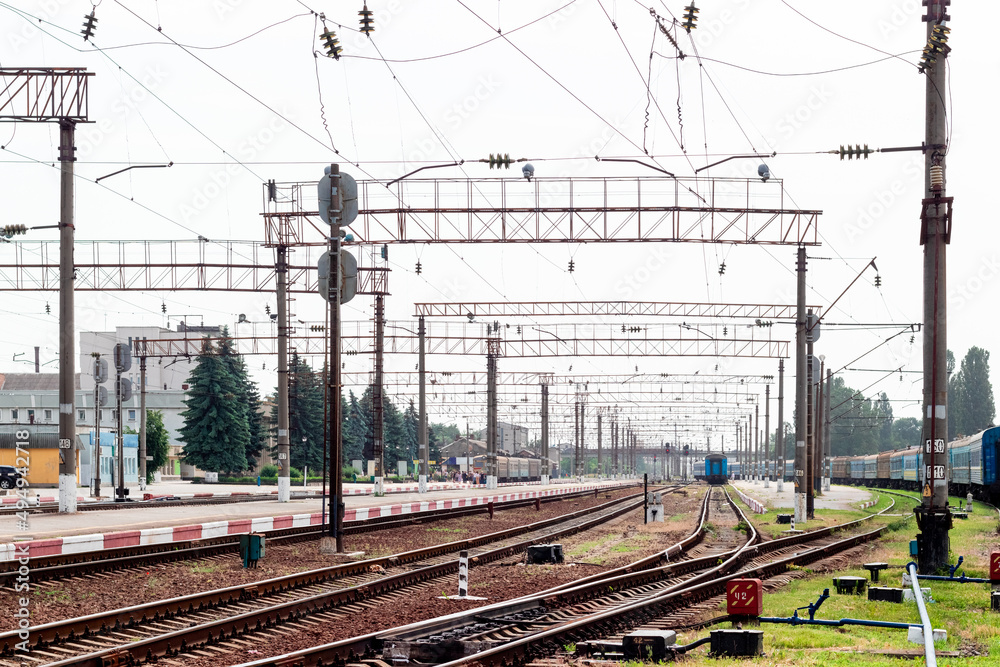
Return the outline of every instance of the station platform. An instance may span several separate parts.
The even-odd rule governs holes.
[[[769,510],[776,508],[794,508],[794,484],[790,482],[783,483],[783,491],[780,495],[777,490],[777,484],[772,480],[765,489],[763,481],[754,482],[749,480],[730,480],[730,484],[742,491],[750,498],[759,501]],[[826,491],[814,499],[814,507],[822,509],[860,509],[862,504],[870,500],[873,494],[867,490],[856,487],[837,485],[831,485],[830,491]]]
[[[0,560],[7,560],[14,551],[13,542],[32,541],[32,557],[106,548],[206,538],[253,531],[318,524],[322,521],[322,499],[318,497],[281,503],[271,500],[220,505],[195,505],[188,507],[159,507],[154,503],[136,503],[137,507],[65,514],[34,514],[29,517],[29,531],[19,531],[14,515],[0,518]],[[405,514],[433,509],[560,495],[589,489],[602,490],[635,483],[635,480],[606,481],[574,482],[548,484],[512,485],[492,491],[476,488],[436,489],[424,494],[408,491],[377,497],[362,495],[345,495],[346,520],[359,520],[374,516]]]

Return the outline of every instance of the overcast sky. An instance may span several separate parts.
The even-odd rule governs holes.
[[[926,36],[919,0],[876,1],[849,13],[836,3],[730,0],[704,3],[692,34],[670,27],[686,2],[651,3],[686,55],[684,60],[659,30],[648,6],[623,0],[535,2],[374,0],[375,30],[371,39],[357,33],[359,3],[233,0],[100,2],[95,39],[85,43],[79,33],[90,3],[73,0],[0,2],[0,66],[86,67],[90,72],[90,124],[78,126],[77,239],[264,240],[262,182],[314,181],[332,160],[359,179],[389,180],[421,166],[464,160],[465,164],[412,177],[520,179],[520,163],[501,173],[475,161],[497,152],[531,160],[537,177],[657,177],[660,172],[635,164],[597,162],[594,156],[639,158],[682,177],[728,155],[778,152],[766,161],[774,178],[751,205],[769,206],[783,187],[785,207],[820,210],[820,247],[809,247],[809,303],[826,307],[875,256],[881,288],[871,267],[831,311],[817,350],[832,365],[885,371],[843,371],[849,386],[890,395],[896,416],[920,416],[921,375],[890,370],[921,371],[921,335],[901,334],[858,361],[853,360],[922,318],[922,267],[918,217],[923,190],[923,158],[919,152],[876,154],[866,161],[843,161],[824,152],[852,143],[878,148],[919,145],[924,139],[924,79],[915,66]],[[412,321],[415,302],[615,300],[794,304],[794,247],[704,244],[392,245],[388,319]],[[982,166],[995,151],[994,94],[983,74],[995,71],[1000,57],[986,32],[998,17],[998,3],[956,3],[951,8],[948,194],[955,197],[954,231],[948,252],[949,346],[960,360],[974,344],[995,352],[992,306],[1000,295],[998,236]],[[0,124],[3,224],[51,225],[58,220],[58,128],[52,124]],[[77,330],[168,323],[161,310],[233,327],[240,313],[261,322],[274,294],[114,292],[77,294]],[[500,369],[587,373],[715,373],[777,374],[777,360],[700,358],[501,358]],[[54,293],[6,292],[0,336],[0,372],[30,371],[12,358],[40,344],[47,371],[56,368],[58,296]],[[756,179],[758,160],[733,160],[699,175]],[[485,370],[485,359],[430,356],[429,370]],[[322,298],[301,294],[293,304],[294,319],[322,320]],[[324,57],[319,11],[344,46],[341,60]],[[249,362],[266,392],[275,385],[275,359],[270,357]],[[371,319],[371,297],[358,297],[342,309],[346,320]],[[387,355],[387,370],[414,370],[415,355]],[[130,165],[170,163],[170,168],[133,170],[94,184],[94,179]],[[769,332],[774,339],[792,340],[793,325],[777,323]],[[345,357],[346,370],[367,371],[371,358]],[[13,241],[55,240],[57,230],[41,230]],[[794,368],[788,360],[786,418],[790,421]],[[432,414],[451,419],[443,404],[432,403]],[[2,246],[0,263],[12,262],[11,246]],[[704,330],[733,323],[704,321]],[[511,319],[510,325],[547,325]],[[507,406],[500,419],[518,414]]]

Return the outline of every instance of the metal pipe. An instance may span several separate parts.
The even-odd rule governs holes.
[[[914,624],[876,621],[861,619],[844,618],[837,620],[807,619],[794,616],[792,617],[760,617],[758,621],[770,623],[796,625],[817,625],[833,627],[837,627],[848,625],[879,627],[899,629],[907,629],[918,626]]]
[[[933,629],[928,616],[919,584],[917,573],[917,565],[911,561],[907,566],[907,570],[911,577],[911,584],[922,624],[924,641],[926,663],[927,667],[937,667],[933,638]]]

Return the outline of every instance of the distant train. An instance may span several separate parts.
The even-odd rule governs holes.
[[[512,482],[541,481],[541,459],[511,457],[501,455],[497,457],[498,471],[498,483]],[[473,458],[473,470],[477,473],[485,473],[486,457],[482,455]]]
[[[1000,441],[1000,427],[993,427],[975,435],[961,438],[950,442],[947,448],[947,465],[944,472],[949,484],[949,494],[959,496],[971,493],[974,498],[996,504],[1000,503],[1000,460],[997,455]],[[825,472],[835,484],[862,485],[883,488],[922,491],[926,477],[922,447],[911,447],[868,455],[832,457]],[[744,478],[741,462],[731,461],[728,466],[729,477],[736,479]],[[784,465],[784,480],[793,481],[794,460],[785,460]],[[705,463],[700,461],[695,463],[695,478],[704,479]],[[774,461],[767,463],[767,474],[773,477]]]
[[[729,473],[728,466],[728,458],[723,454],[709,454],[702,460],[698,460],[694,462],[693,470],[695,479],[706,481],[711,484],[723,484],[727,482]]]
[[[1000,427],[993,427],[975,435],[961,438],[950,442],[947,449],[947,466],[945,472],[951,495],[964,496],[969,493],[978,499],[995,503],[1000,502],[1000,475],[997,451],[1000,438]],[[866,456],[846,457],[836,457],[832,459],[832,482],[843,484],[862,484],[883,488],[906,489],[919,491],[923,488],[927,473],[924,463],[924,453],[920,447],[911,447]]]

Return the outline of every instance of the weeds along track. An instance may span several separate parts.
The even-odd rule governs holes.
[[[328,619],[331,612],[348,616],[352,609],[391,602],[392,597],[435,584],[440,577],[454,578],[458,565],[455,553],[467,549],[474,564],[482,564],[519,554],[530,545],[589,528],[636,510],[643,502],[639,493],[559,517],[496,533],[384,557],[350,563],[238,586],[32,627],[29,631],[31,655],[57,665],[89,665],[98,666],[136,664],[261,631],[280,626],[294,632],[295,623],[319,623]],[[16,631],[0,634],[0,665],[20,665],[20,657],[13,650],[19,639]]]
[[[303,667],[372,659],[389,664],[455,665],[473,663],[494,667],[522,664],[554,654],[567,644],[582,644],[604,638],[613,638],[642,625],[680,623],[692,607],[724,594],[727,580],[742,577],[769,578],[785,572],[791,565],[802,565],[834,555],[882,535],[883,527],[840,540],[841,530],[858,530],[864,520],[762,543],[752,523],[722,489],[715,487],[705,502],[699,526],[684,549],[674,546],[664,552],[668,563],[599,575],[522,598],[307,649],[244,664],[244,667]]]
[[[239,534],[233,534],[220,537],[117,548],[31,558],[31,578],[34,583],[109,572],[138,571],[152,565],[173,562],[211,559],[220,555],[232,555],[239,546]],[[442,508],[400,515],[392,515],[345,522],[343,528],[346,535],[386,530],[490,512],[488,503],[462,507]],[[326,535],[325,527],[314,525],[265,531],[265,538],[268,544],[291,544],[318,540]],[[566,494],[493,503],[494,512],[521,508],[597,494],[592,490]],[[17,561],[0,562],[0,590],[13,591],[11,587],[19,565]]]

